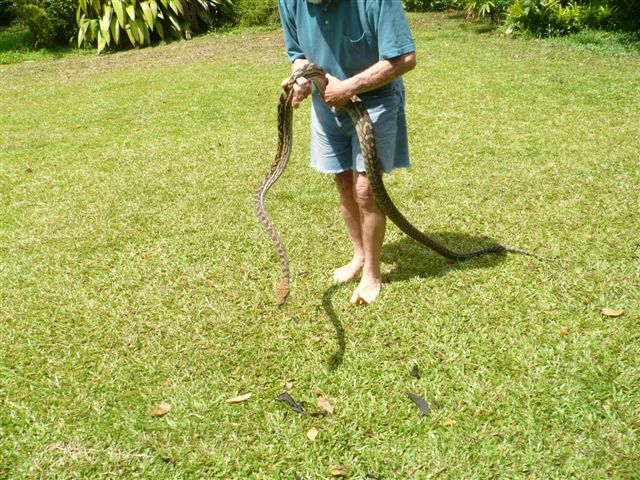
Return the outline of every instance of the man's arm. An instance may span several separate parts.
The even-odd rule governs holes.
[[[292,104],[293,108],[298,108],[301,102],[311,93],[312,85],[310,81],[305,78],[298,78],[296,84],[293,85],[294,93],[292,100]],[[291,63],[291,69],[292,73],[306,64],[310,62],[305,58],[298,58]],[[288,83],[288,77],[281,82],[281,87],[285,88]]]
[[[324,93],[323,99],[329,106],[342,107],[352,96],[372,90],[382,86],[413,69],[417,65],[415,52],[411,52],[394,58],[379,61],[364,71],[356,75],[345,80],[340,80],[330,75],[327,75],[328,83]]]
[[[379,61],[364,71],[343,81],[327,74],[328,83],[324,92],[323,99],[329,106],[342,107],[352,96],[372,90],[382,86],[413,69],[417,65],[415,52],[411,52],[394,58]],[[302,101],[311,93],[311,82],[304,78],[300,78],[294,86],[294,95],[292,104],[296,109]],[[300,58],[292,61],[292,73],[309,61],[304,58]],[[287,78],[282,83],[282,87],[286,86]]]

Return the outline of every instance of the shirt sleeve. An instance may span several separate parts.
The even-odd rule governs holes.
[[[415,46],[406,17],[401,0],[373,0],[368,3],[368,15],[370,26],[378,41],[379,60],[389,59],[415,51]]]
[[[286,51],[289,61],[292,62],[297,59],[306,57],[305,56],[298,40],[297,27],[295,20],[295,14],[291,11],[291,7],[288,5],[292,2],[285,0],[278,0],[278,9],[283,31]]]

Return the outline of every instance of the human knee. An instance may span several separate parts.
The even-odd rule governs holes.
[[[369,181],[358,181],[354,186],[353,192],[355,200],[359,207],[364,209],[368,209],[372,208],[375,204],[375,200],[373,192],[368,182]]]
[[[336,174],[335,179],[337,188],[339,193],[341,197],[352,197],[354,189],[353,182],[352,171]]]

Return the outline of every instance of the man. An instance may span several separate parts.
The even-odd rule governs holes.
[[[314,91],[312,102],[311,137],[311,165],[322,173],[334,173],[340,200],[340,207],[353,247],[352,261],[334,271],[334,281],[347,282],[362,272],[361,279],[350,300],[353,304],[369,304],[379,296],[381,285],[380,258],[387,220],[375,201],[366,174],[353,122],[341,108],[355,94],[362,99],[373,121],[381,170],[385,173],[410,166],[404,108],[404,88],[401,76],[416,66],[415,47],[400,0],[278,0],[288,58],[292,63],[292,72],[308,61],[320,65],[327,73],[327,83],[323,96]],[[293,107],[297,107],[312,91],[312,84],[307,79],[299,79],[294,87]]]

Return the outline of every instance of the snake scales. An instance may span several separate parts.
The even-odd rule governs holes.
[[[377,203],[386,216],[410,237],[448,259],[461,260],[493,253],[510,252],[532,256],[547,260],[551,260],[530,252],[499,244],[463,252],[452,250],[433,239],[413,226],[396,207],[386,191],[379,166],[375,143],[373,124],[363,103],[357,96],[353,96],[343,108],[353,120],[363,155],[366,173]],[[278,144],[276,156],[269,172],[260,184],[254,195],[254,207],[257,215],[276,247],[282,268],[282,277],[276,289],[276,302],[280,305],[286,301],[289,293],[290,272],[288,258],[280,237],[267,214],[264,205],[265,195],[282,173],[287,165],[290,157],[292,145],[292,126],[293,110],[292,106],[293,86],[297,79],[303,77],[312,81],[319,88],[324,84],[325,72],[320,66],[309,63],[294,72],[290,78],[280,97],[278,108]]]

